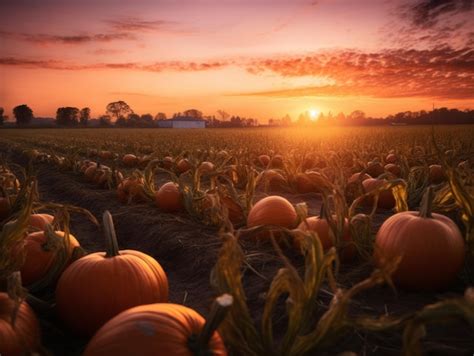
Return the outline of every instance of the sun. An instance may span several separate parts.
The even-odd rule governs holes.
[[[310,108],[309,113],[311,120],[316,120],[319,113],[319,110],[315,109],[311,109]]]

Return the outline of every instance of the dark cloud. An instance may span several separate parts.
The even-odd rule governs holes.
[[[406,13],[411,19],[414,25],[422,27],[432,27],[438,24],[438,20],[444,15],[453,15],[457,13],[472,11],[474,0],[418,0],[410,4],[405,5]]]
[[[144,32],[162,30],[168,27],[172,22],[161,20],[144,20],[139,18],[133,17],[126,17],[128,18],[115,19],[104,21],[114,29],[119,31],[128,32]]]
[[[129,33],[91,34],[65,35],[36,34],[18,33],[4,31],[0,31],[0,37],[15,39],[41,45],[61,44],[72,45],[80,45],[90,43],[101,43],[125,40],[136,40],[135,36]]]

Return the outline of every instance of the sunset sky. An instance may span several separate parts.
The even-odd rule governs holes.
[[[124,99],[139,114],[164,112],[168,115],[194,107],[210,115],[221,109],[235,115],[255,117],[263,121],[271,117],[280,118],[288,113],[295,120],[301,111],[312,110],[350,113],[357,108],[375,116],[409,110],[431,109],[432,105],[474,109],[474,0],[405,0],[395,1],[373,0],[344,1],[340,0],[147,0],[126,1],[122,0],[2,0],[0,4],[0,104],[10,116],[13,106],[25,103],[32,108],[36,116],[54,116],[57,108],[62,106],[91,107],[93,116],[103,115],[108,102]]]

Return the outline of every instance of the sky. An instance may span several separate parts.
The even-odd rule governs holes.
[[[0,5],[0,105],[10,117],[13,106],[28,104],[36,116],[53,117],[57,108],[65,106],[91,107],[93,116],[104,115],[106,104],[123,99],[139,114],[164,112],[169,116],[193,107],[210,116],[223,109],[230,114],[257,118],[263,121],[269,118],[280,118],[288,114],[295,120],[302,111],[346,113],[361,109],[371,116],[383,116],[401,111],[428,110],[434,107],[474,108],[474,0],[240,0],[1,0]]]

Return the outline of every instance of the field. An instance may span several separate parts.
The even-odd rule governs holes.
[[[170,302],[185,305],[206,317],[215,298],[224,292],[233,295],[234,303],[218,330],[231,354],[264,355],[336,354],[348,351],[362,355],[394,355],[403,354],[464,355],[474,352],[474,292],[467,287],[474,285],[474,126],[343,128],[213,129],[199,130],[133,129],[13,129],[0,131],[0,150],[3,162],[2,199],[9,198],[9,207],[2,217],[3,224],[15,220],[15,234],[4,228],[0,242],[0,282],[22,266],[24,257],[16,259],[15,245],[24,240],[30,214],[40,212],[55,215],[54,227],[76,237],[82,249],[67,257],[63,267],[83,255],[109,248],[99,223],[106,209],[112,214],[120,250],[131,249],[146,253],[157,260],[168,278]],[[461,262],[449,258],[429,261],[433,267],[421,284],[409,276],[389,278],[404,261],[398,256],[376,258],[375,237],[383,223],[393,214],[427,209],[448,216],[457,226],[465,247]],[[42,352],[57,355],[77,355],[82,353],[90,338],[74,331],[55,306],[55,287],[64,268],[57,267],[26,286],[30,294],[25,298],[33,307],[41,322]],[[266,196],[282,196],[294,206],[277,205],[260,214],[251,211]],[[326,242],[304,222],[309,215],[328,221]],[[441,248],[434,242],[419,246],[419,264],[410,265],[409,275],[419,275],[418,268],[426,263],[424,251]],[[452,262],[461,266],[445,283],[437,284]],[[176,183],[165,198],[158,189],[170,180]],[[97,286],[91,277],[91,284],[79,286],[85,289],[108,289],[109,281]],[[418,235],[424,238],[434,233],[420,224]],[[379,178],[369,190],[364,174]],[[65,248],[62,243],[52,248],[55,254]],[[17,178],[19,185],[12,183],[11,173]],[[407,241],[402,252],[412,248]]]

